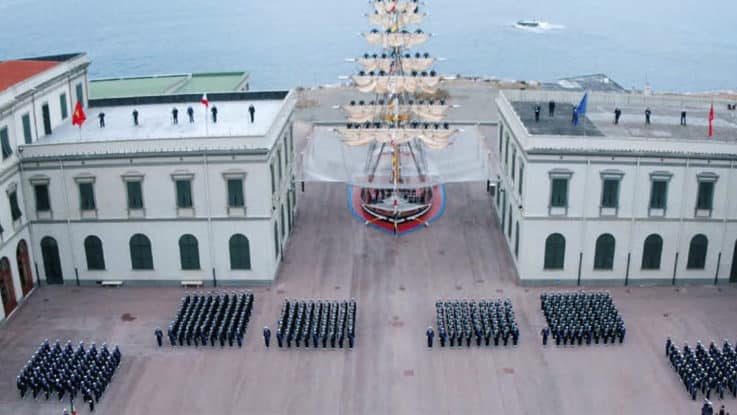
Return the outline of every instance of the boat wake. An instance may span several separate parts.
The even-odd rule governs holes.
[[[522,20],[524,21],[519,21],[512,24],[515,29],[535,33],[544,33],[548,32],[561,30],[565,29],[565,26],[548,22],[531,20]]]

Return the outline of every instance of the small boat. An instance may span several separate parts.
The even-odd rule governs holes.
[[[523,27],[530,27],[535,28],[540,26],[540,22],[533,20],[521,20],[517,22],[517,25]]]

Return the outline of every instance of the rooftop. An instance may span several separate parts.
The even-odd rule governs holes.
[[[582,149],[593,150],[604,149],[608,150],[617,149],[629,151],[686,152],[697,151],[705,153],[717,152],[733,156],[737,154],[737,110],[727,109],[733,102],[724,100],[713,100],[715,115],[713,123],[714,136],[708,137],[709,122],[708,118],[712,100],[681,95],[649,95],[589,92],[587,113],[577,127],[571,121],[573,108],[582,99],[582,92],[539,91],[517,91],[509,90],[499,94],[500,113],[512,115],[520,122],[534,147]],[[548,104],[551,100],[556,102],[555,117],[548,117]],[[622,112],[619,124],[614,124],[614,108],[619,108]],[[534,120],[534,109],[538,103],[541,107],[540,121]],[[645,109],[651,110],[651,125],[645,125]],[[687,118],[685,127],[680,124],[681,111],[686,111]],[[581,140],[584,135],[587,139]]]
[[[115,98],[126,97],[192,93],[199,94],[214,92],[236,92],[245,90],[248,78],[247,72],[215,72],[211,73],[179,74],[115,78],[91,80],[89,84],[89,99]]]
[[[27,147],[24,156],[43,156],[99,152],[112,153],[120,152],[183,150],[200,148],[247,149],[269,149],[276,137],[269,133],[272,126],[286,121],[292,104],[287,91],[253,92],[208,94],[210,105],[208,110],[200,102],[201,95],[197,94],[90,100],[89,107],[85,109],[87,120],[81,128],[71,125],[71,121],[55,129],[52,134],[41,138],[35,143]],[[255,111],[254,123],[250,123],[249,108],[253,104]],[[173,124],[172,111],[176,107],[178,111],[178,124]],[[135,127],[132,114],[134,110],[138,111],[139,125]],[[190,106],[194,112],[194,122],[190,123],[187,110]],[[231,139],[228,143],[204,141],[208,138],[215,139]],[[217,108],[217,122],[213,124],[211,112],[212,108]],[[94,143],[108,144],[97,148],[80,146]],[[105,128],[99,126],[99,114],[104,114]],[[134,147],[129,146],[131,141],[141,142]],[[65,149],[56,145],[66,144]]]
[[[628,91],[605,74],[592,74],[590,75],[585,75],[563,78],[553,82],[544,82],[541,88],[548,90],[571,91],[585,91],[583,90],[602,92],[617,92],[622,93]]]
[[[0,62],[0,92],[4,91],[9,88],[57,65],[59,62],[55,61],[37,60],[12,60]]]

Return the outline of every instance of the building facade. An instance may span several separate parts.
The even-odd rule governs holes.
[[[294,181],[294,143],[292,133],[292,115],[296,99],[290,91],[209,93],[207,106],[202,105],[200,93],[87,100],[86,56],[74,54],[4,90],[0,126],[3,154],[1,185],[6,195],[5,208],[0,209],[0,223],[3,227],[0,264],[5,317],[35,284],[79,284],[121,281],[128,283],[177,283],[184,280],[203,281],[207,286],[271,280],[275,277],[294,223],[298,199]],[[77,101],[83,104],[87,119],[82,128],[70,125]]]
[[[654,97],[601,93],[588,95],[588,112],[577,126],[572,125],[572,113],[583,94],[537,91],[503,91],[497,99],[500,120],[496,156],[499,168],[496,191],[496,211],[522,282],[551,284],[636,283],[669,284],[683,282],[720,283],[737,281],[737,122],[724,103],[715,102],[714,137],[708,137],[709,101],[683,97]],[[614,124],[614,111],[617,107],[625,114]],[[553,116],[548,112],[551,100],[557,104]],[[647,125],[644,113],[650,109],[651,123]]]

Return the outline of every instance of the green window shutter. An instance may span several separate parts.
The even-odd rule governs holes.
[[[132,268],[135,270],[148,270],[153,269],[153,264],[151,246],[150,240],[144,235],[140,234],[136,234],[131,239],[129,245],[130,245],[130,249]]]
[[[244,207],[243,184],[242,179],[228,179],[227,183],[228,191],[228,207]]]
[[[85,238],[84,245],[88,269],[89,270],[105,270],[105,264],[104,257],[101,240],[97,237],[92,235]]]
[[[13,152],[9,139],[9,135],[7,127],[3,127],[5,128],[0,129],[0,144],[2,152],[2,159],[6,159],[11,156]]]
[[[95,204],[93,183],[79,183],[80,199],[80,206],[82,210],[93,210],[96,208]]]
[[[277,150],[278,173],[279,183],[281,183],[283,175],[282,166],[282,153],[281,148]]]
[[[81,83],[80,83],[76,85],[75,89],[77,102],[81,103],[83,107],[84,105],[83,87]]]
[[[651,234],[645,239],[643,250],[642,269],[647,270],[655,270],[660,269],[663,242],[662,237],[656,234]]]
[[[549,270],[562,269],[564,268],[565,252],[565,238],[560,234],[555,233],[548,236],[545,246],[544,269]]]
[[[604,234],[597,238],[595,249],[594,269],[601,270],[609,270],[613,269],[614,256],[615,250],[615,238],[610,234]]]
[[[605,179],[603,182],[602,198],[601,203],[602,207],[607,208],[614,208],[618,207],[619,186],[620,182],[619,180],[611,179]]]
[[[60,102],[61,119],[64,120],[66,119],[68,115],[67,98],[65,93],[62,93],[59,98]]]
[[[667,187],[668,183],[667,181],[657,180],[659,181],[653,181],[652,184],[650,202],[650,208],[655,209],[662,209],[666,208]]]
[[[274,168],[273,161],[270,165],[271,183],[271,187],[272,193],[273,195],[276,191],[276,181]]]
[[[567,207],[567,201],[568,179],[562,178],[554,178],[552,182],[551,207]]]
[[[12,220],[15,221],[21,218],[22,214],[18,204],[17,192],[14,191],[8,194]]]
[[[187,234],[182,236],[179,241],[181,269],[186,270],[199,270],[200,266],[198,246],[197,238],[192,235]]]
[[[34,189],[36,201],[36,210],[45,212],[50,210],[50,202],[48,190],[48,185],[44,184],[34,185]]]
[[[711,210],[713,207],[713,198],[714,182],[699,182],[698,190],[697,203],[697,209]]]
[[[523,192],[524,171],[524,164],[520,163],[519,175],[518,182],[518,191],[520,196],[522,196]]]
[[[693,237],[690,243],[687,266],[687,269],[704,269],[705,267],[706,257],[708,245],[708,239],[704,235],[700,234]]]
[[[32,131],[31,127],[30,116],[29,114],[26,114],[22,116],[22,122],[24,138],[24,142],[27,144],[31,144],[33,139]]]
[[[143,209],[142,190],[142,183],[139,181],[127,181],[126,184],[127,189],[127,193],[128,209]]]
[[[249,241],[244,235],[236,234],[229,239],[229,248],[231,269],[238,270],[251,270]]]
[[[176,180],[177,204],[177,208],[192,208],[191,180]]]

